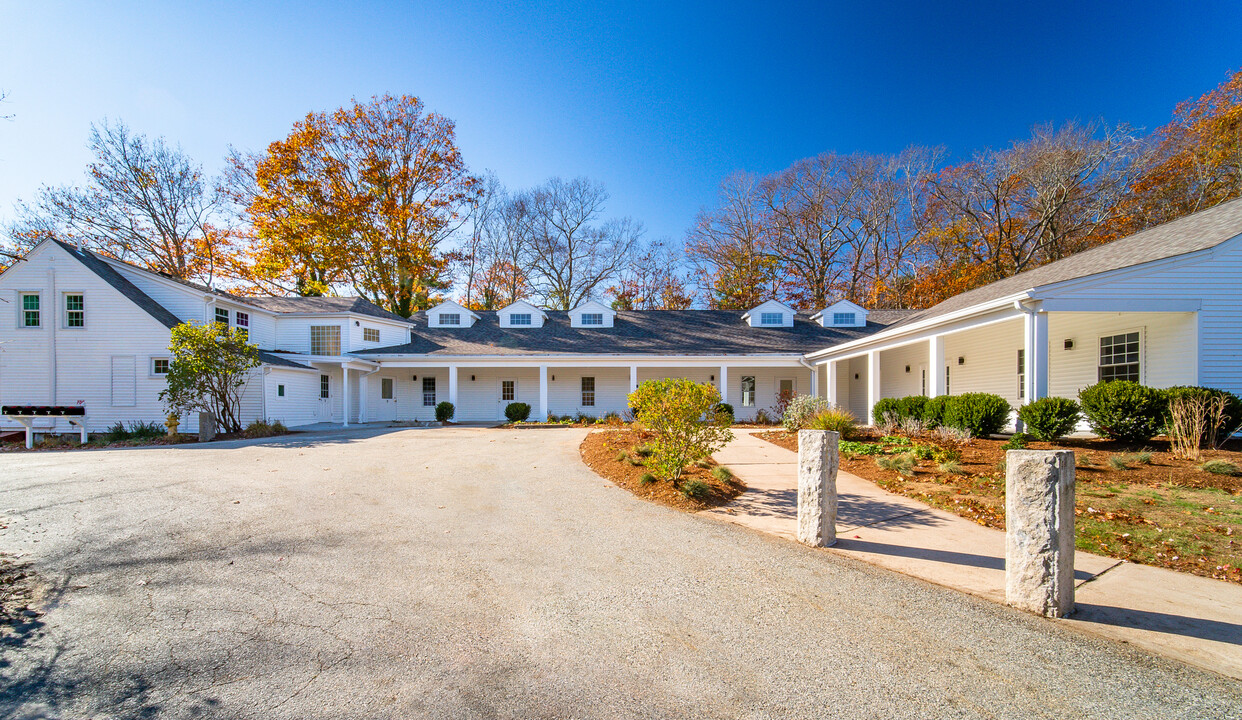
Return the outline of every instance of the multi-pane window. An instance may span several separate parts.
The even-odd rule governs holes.
[[[81,293],[65,294],[65,326],[69,328],[80,328],[85,326],[84,297]]]
[[[326,399],[330,398],[330,375],[320,375],[320,399]]]
[[[581,316],[581,324],[585,326],[587,325],[602,326],[603,324],[603,313],[583,313]]]
[[[783,313],[775,312],[763,312],[760,316],[760,325],[779,325],[783,324]]]
[[[22,316],[22,325],[25,327],[41,327],[41,319],[40,296],[31,292],[30,294],[22,294],[21,298]]]
[[[423,406],[428,407],[434,407],[436,404],[436,381],[435,377],[427,377],[425,376],[422,381],[423,402]]]
[[[225,325],[229,325],[230,319],[230,311],[226,308],[221,308],[217,307],[215,310],[215,322]]]
[[[741,381],[741,404],[745,407],[753,407],[756,403],[756,394],[755,396],[756,382],[754,376],[742,376]]]
[[[1123,380],[1140,382],[1140,333],[1136,331],[1112,336],[1100,337],[1099,381]]]
[[[833,325],[852,325],[856,323],[856,314],[852,312],[833,312]]]
[[[340,354],[340,340],[341,330],[339,326],[334,325],[330,326],[310,326],[311,355],[328,355],[335,356]]]
[[[502,380],[501,385],[501,400],[505,402],[510,402],[515,400],[515,381],[511,380]]]
[[[595,404],[595,377],[581,377],[581,405],[585,407],[593,407]]]
[[[394,399],[394,380],[391,378],[381,378],[381,399],[388,400]]]
[[[1018,388],[1018,397],[1023,400],[1026,396],[1025,379],[1025,350],[1020,348],[1017,352],[1017,366]]]
[[[374,342],[378,343],[380,340],[380,331],[376,328],[363,328],[363,340],[366,342]]]
[[[244,338],[248,338],[249,326],[249,317],[248,313],[238,311],[234,313],[235,325]]]
[[[152,358],[151,372],[155,375],[168,375],[170,368],[170,360],[167,358]]]
[[[456,326],[461,324],[461,318],[460,313],[443,313],[439,315],[439,325],[452,325]]]
[[[509,324],[513,326],[528,326],[532,325],[532,313],[513,313],[509,315]]]

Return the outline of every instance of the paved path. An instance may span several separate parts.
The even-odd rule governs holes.
[[[1237,678],[1242,679],[1242,586],[1080,552],[1075,555],[1077,611],[1063,623]],[[887,492],[871,482],[845,472],[838,473],[838,544],[828,552],[848,556],[999,602],[1004,602],[1005,534],[908,498]],[[724,519],[793,540],[796,535],[797,454],[742,431],[735,432],[736,439],[713,457],[734,470],[750,489],[728,507],[708,512]]]
[[[1242,692],[1237,683],[947,589],[730,524],[646,503],[592,474],[577,457],[584,430],[435,429],[355,432],[186,447],[0,455],[0,550],[23,555],[50,583],[45,614],[0,646],[0,717],[107,718],[1002,718],[1221,718],[1242,716]]]

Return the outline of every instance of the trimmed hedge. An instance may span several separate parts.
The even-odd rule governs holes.
[[[897,398],[883,398],[876,403],[873,409],[873,421],[878,423],[884,420],[886,416],[891,414],[895,422],[899,424],[910,418],[923,420],[924,410],[930,398],[920,395]]]
[[[1006,426],[1011,408],[1008,402],[1002,397],[987,393],[966,393],[961,395],[952,396],[947,405],[943,424],[969,431],[973,437],[985,437],[998,432]]]
[[[1080,391],[1079,395],[1082,411],[1092,429],[1097,435],[1129,443],[1144,443],[1161,432],[1165,424],[1168,412],[1168,400],[1165,392],[1130,381],[1116,380],[1094,384]]]
[[[938,396],[936,397],[927,399],[923,407],[922,419],[925,425],[929,429],[933,429],[945,424],[945,418],[950,400],[950,396]]]
[[[1081,415],[1081,410],[1077,402],[1071,399],[1056,397],[1046,397],[1021,406],[1018,413],[1026,428],[1026,432],[1040,440],[1050,442],[1070,433],[1076,428]]]
[[[435,416],[437,421],[442,422],[447,422],[451,420],[455,414],[455,407],[451,402],[443,401],[435,406]]]
[[[506,405],[504,412],[507,419],[513,423],[526,421],[529,417],[531,412],[531,406],[523,402],[512,402]]]

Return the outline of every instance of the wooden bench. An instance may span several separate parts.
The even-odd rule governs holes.
[[[0,416],[12,418],[25,428],[25,444],[27,449],[33,448],[34,426],[35,419],[48,417],[53,418],[63,417],[71,424],[80,427],[80,441],[83,445],[88,442],[88,436],[86,410],[81,406],[29,406],[0,406]]]

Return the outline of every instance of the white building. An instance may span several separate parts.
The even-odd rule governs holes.
[[[880,397],[993,392],[1015,405],[1046,395],[1071,396],[1099,379],[1130,378],[1156,387],[1194,383],[1242,393],[1242,201],[1235,201],[957,296],[925,311],[871,311],[843,300],[807,315],[772,300],[746,310],[617,311],[595,300],[567,312],[545,310],[522,301],[495,312],[473,311],[449,301],[406,320],[359,298],[258,298],[237,296],[187,284],[58,242],[45,241],[0,275],[0,405],[82,405],[95,432],[117,421],[164,421],[158,396],[167,366],[170,328],[181,322],[225,322],[245,329],[264,352],[244,391],[243,420],[278,419],[288,425],[432,419],[437,402],[453,402],[457,421],[498,421],[509,401],[528,402],[533,418],[580,413],[595,416],[626,410],[626,395],[646,378],[683,377],[715,384],[741,420],[774,406],[781,391],[820,394],[866,419]],[[69,432],[67,421],[47,417],[41,431]],[[17,429],[17,423],[0,417],[0,429]]]

